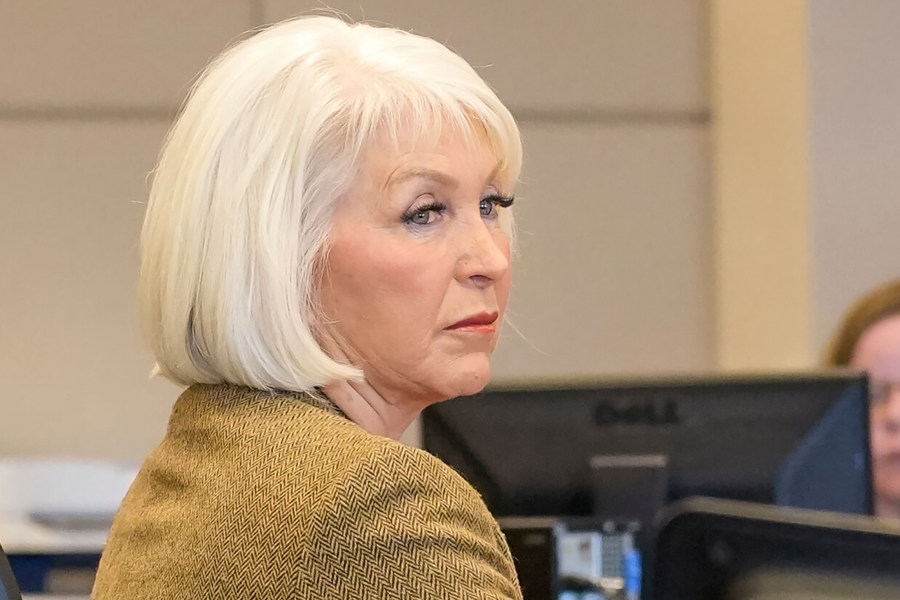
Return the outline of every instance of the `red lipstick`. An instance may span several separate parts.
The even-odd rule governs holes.
[[[482,312],[463,319],[446,328],[447,330],[454,331],[476,333],[493,333],[496,329],[495,323],[500,313],[494,312]]]

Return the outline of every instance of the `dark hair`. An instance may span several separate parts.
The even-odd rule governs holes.
[[[888,282],[876,288],[858,300],[845,315],[841,324],[831,342],[825,361],[825,366],[845,366],[850,363],[859,340],[866,331],[874,324],[886,318],[896,315],[900,315],[900,278]]]

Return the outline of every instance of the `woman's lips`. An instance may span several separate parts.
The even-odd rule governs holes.
[[[478,333],[493,333],[496,329],[495,323],[499,316],[497,312],[482,312],[465,318],[446,328],[447,330],[452,331]]]

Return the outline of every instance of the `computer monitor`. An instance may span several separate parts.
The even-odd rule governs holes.
[[[434,405],[423,412],[423,446],[461,473],[481,493],[491,511],[498,516],[617,516],[623,506],[633,514],[622,514],[648,521],[662,503],[698,495],[862,514],[871,514],[871,476],[868,445],[868,396],[866,375],[840,371],[792,374],[692,376],[493,387],[480,394]]]
[[[2,548],[0,548],[0,600],[22,600],[21,592],[6,555]]]
[[[769,600],[782,599],[825,600],[884,600],[900,598],[900,522],[853,515],[804,510],[716,499],[693,498],[671,506],[665,512],[649,563],[648,586],[642,596],[645,600]]]

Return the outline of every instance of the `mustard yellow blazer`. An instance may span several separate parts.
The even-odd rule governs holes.
[[[521,593],[505,539],[476,491],[453,470],[426,452],[368,433],[347,419],[327,398],[301,394],[273,394],[232,386],[195,385],[187,389],[175,403],[165,439],[146,461],[117,514],[91,596],[96,600],[229,599],[520,599]]]

